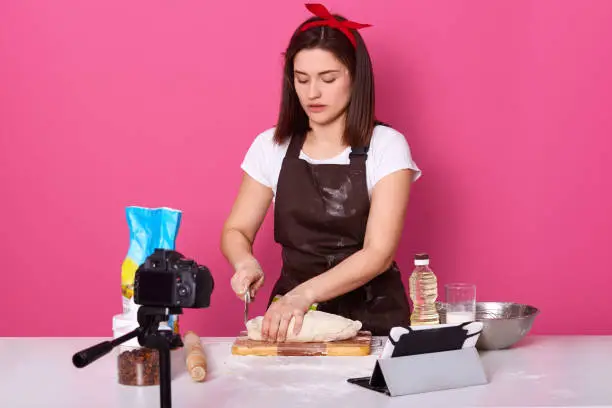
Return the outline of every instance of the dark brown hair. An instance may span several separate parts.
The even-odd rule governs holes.
[[[375,100],[373,71],[370,57],[364,42],[357,30],[350,29],[356,40],[356,48],[342,31],[326,26],[320,26],[300,31],[302,25],[312,21],[321,20],[317,17],[312,17],[299,26],[294,33],[284,54],[284,70],[280,108],[273,141],[280,144],[293,135],[301,136],[310,130],[308,117],[301,106],[294,87],[294,58],[298,52],[304,49],[320,48],[333,53],[349,70],[352,82],[352,88],[351,95],[347,109],[345,131],[343,138],[344,142],[352,147],[361,147],[369,145],[374,126],[378,123],[375,119]],[[340,21],[346,21],[344,17],[337,15],[333,16]]]

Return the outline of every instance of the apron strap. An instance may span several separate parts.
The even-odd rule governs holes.
[[[369,149],[369,145],[362,147],[353,147],[349,155],[350,163],[350,169],[351,173],[365,173],[365,164],[367,156]]]
[[[298,158],[303,144],[304,138],[302,135],[298,135],[296,134],[291,137],[290,141],[286,155],[287,157]]]

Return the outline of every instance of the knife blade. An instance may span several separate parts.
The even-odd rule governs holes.
[[[246,326],[246,324],[248,320],[248,312],[249,304],[251,301],[250,292],[250,288],[247,288],[244,299],[245,303],[244,316],[244,322]]]

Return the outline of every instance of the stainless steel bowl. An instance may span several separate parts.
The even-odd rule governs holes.
[[[476,302],[476,321],[483,321],[483,330],[477,342],[476,347],[481,350],[497,350],[509,348],[525,337],[531,329],[535,318],[540,312],[538,309],[530,305],[507,302]],[[445,312],[446,308],[444,303],[438,302],[437,304],[441,322],[445,322]]]

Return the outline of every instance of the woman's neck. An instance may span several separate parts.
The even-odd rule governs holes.
[[[307,136],[311,143],[315,145],[323,145],[341,147],[339,146],[344,146],[343,135],[344,137],[345,124],[344,117],[340,117],[330,123],[323,125],[316,124],[311,122],[310,125],[311,130]]]
[[[346,147],[343,137],[345,127],[343,118],[342,117],[326,125],[310,124],[311,129],[308,133],[301,149],[309,156],[315,159],[326,159],[334,157],[341,153]]]

